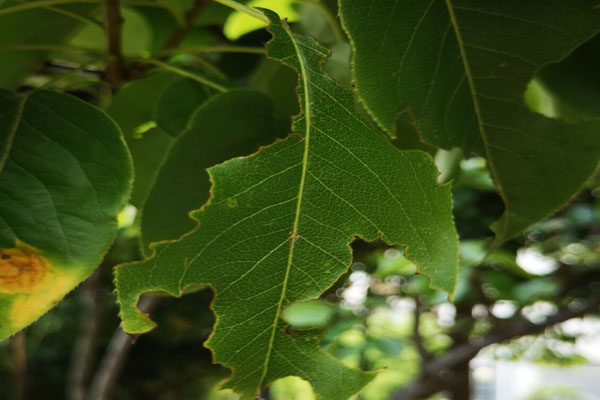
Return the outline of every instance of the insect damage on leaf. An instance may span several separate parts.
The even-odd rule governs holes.
[[[374,375],[345,367],[319,348],[319,332],[290,332],[280,313],[292,303],[317,298],[348,270],[352,257],[350,244],[357,236],[369,241],[378,239],[406,246],[407,254],[431,280],[432,286],[452,292],[456,284],[457,258],[457,236],[452,222],[450,187],[436,184],[437,171],[430,158],[422,152],[402,152],[356,111],[353,94],[329,78],[321,68],[327,50],[310,38],[295,33],[271,11],[263,10],[271,21],[270,30],[274,39],[267,44],[267,55],[294,69],[299,75],[298,95],[302,112],[293,119],[293,134],[249,156],[236,158],[208,169],[212,183],[211,198],[201,209],[191,214],[198,222],[197,228],[177,241],[153,244],[154,256],[142,262],[123,265],[116,270],[116,282],[124,330],[130,333],[145,333],[156,325],[136,308],[140,294],[160,290],[179,297],[191,285],[208,285],[216,292],[212,307],[218,320],[206,346],[214,352],[214,361],[232,369],[232,376],[227,385],[247,400],[253,399],[258,390],[280,378],[293,375],[311,382],[317,399],[345,399],[354,394],[372,379]]]

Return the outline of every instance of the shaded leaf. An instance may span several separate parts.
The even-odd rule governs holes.
[[[174,140],[173,137],[159,128],[151,128],[156,121],[156,105],[164,90],[179,78],[171,74],[159,72],[130,83],[121,88],[111,103],[108,112],[122,129],[124,136],[131,153],[135,170],[135,179],[130,203],[137,207],[141,207],[145,200],[168,151]]]
[[[185,131],[192,115],[196,109],[210,97],[214,94],[215,91],[190,79],[181,79],[168,86],[161,95],[156,105],[156,123],[163,131],[174,137],[178,137],[181,133]]]
[[[428,1],[384,0],[341,0],[341,16],[354,45],[354,76],[359,93],[372,115],[385,130],[392,132],[399,112],[409,110],[424,142],[443,148],[461,147],[467,153],[474,151],[486,156],[497,187],[505,202],[507,212],[492,227],[496,234],[496,244],[504,241],[553,211],[569,200],[596,167],[600,153],[600,123],[570,125],[546,118],[529,110],[525,105],[523,98],[528,83],[542,66],[560,60],[600,30],[600,11],[596,1],[585,0],[554,2],[550,8],[547,1],[489,1],[476,4],[465,0]]]
[[[40,67],[48,55],[49,51],[27,50],[8,50],[1,47],[6,46],[53,44],[60,44],[65,41],[82,25],[81,21],[61,12],[63,10],[72,15],[86,15],[98,7],[92,4],[71,4],[46,8],[40,8],[21,11],[0,16],[0,69],[0,87],[12,89],[21,84],[26,76]],[[22,0],[8,0],[0,3],[0,10],[23,4]]]
[[[0,94],[0,241],[0,340],[27,326],[49,309],[93,271],[112,242],[117,228],[117,215],[125,205],[130,193],[132,174],[130,158],[120,131],[113,121],[98,109],[72,96],[42,90],[22,97],[1,89]]]
[[[351,262],[350,243],[356,235],[370,241],[380,237],[387,242],[406,245],[406,254],[417,263],[421,272],[431,276],[431,285],[452,292],[456,281],[457,240],[451,217],[450,187],[436,185],[436,170],[428,155],[415,151],[401,152],[355,111],[353,93],[340,87],[320,70],[326,51],[309,38],[295,34],[271,12],[265,11],[271,19],[274,38],[268,45],[268,55],[295,69],[300,74],[299,95],[303,113],[294,120],[295,133],[251,156],[233,159],[208,170],[213,184],[210,201],[200,210],[192,214],[199,224],[196,230],[177,241],[152,245],[156,255],[144,262],[125,265],[117,269],[116,277],[124,329],[131,333],[143,333],[153,328],[155,324],[135,307],[141,293],[159,290],[178,296],[189,286],[210,285],[216,293],[212,307],[217,317],[215,329],[206,345],[214,352],[215,361],[233,369],[233,375],[227,386],[251,400],[259,388],[285,376],[295,375],[312,383],[317,399],[344,399],[356,392],[373,376],[346,368],[318,349],[319,335],[314,332],[286,332],[287,324],[280,319],[281,311],[291,303],[317,298],[346,271]]]
[[[122,50],[124,55],[133,57],[136,56],[148,56],[151,49],[153,34],[151,27],[144,15],[133,8],[123,7],[121,13],[123,19],[122,30]],[[103,26],[88,24],[75,35],[70,42],[70,44],[87,48],[96,48],[104,46],[106,39],[106,34]],[[100,13],[100,20],[102,16]]]
[[[259,146],[272,142],[275,138],[283,136],[290,130],[285,120],[276,116],[273,103],[269,98],[260,93],[247,90],[234,90],[217,96],[206,102],[195,111],[188,129],[173,145],[166,160],[159,173],[147,199],[142,212],[142,239],[145,246],[158,240],[176,239],[183,234],[193,229],[195,225],[187,213],[198,208],[208,201],[210,184],[207,168],[237,156],[245,155],[257,150]],[[169,98],[165,106],[185,109],[190,103],[185,95],[166,94],[160,99]],[[171,86],[167,91],[174,89],[186,91],[191,87],[186,79]],[[187,121],[192,112],[181,120],[173,120],[172,124],[181,124],[182,120]],[[161,115],[161,106],[157,112]]]
[[[600,75],[598,71],[600,67],[600,35],[598,35],[580,47],[560,63],[549,65],[540,71],[537,79],[556,97],[554,107],[561,118],[575,121],[588,120],[600,117]]]
[[[274,100],[277,111],[281,116],[290,117],[299,113],[299,107],[298,100],[295,89],[297,84],[297,74],[289,68],[276,61],[268,59],[264,59],[254,73],[250,86],[255,89],[266,94]]]

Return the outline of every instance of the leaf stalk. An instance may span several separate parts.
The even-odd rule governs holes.
[[[258,20],[259,20],[267,25],[270,23],[268,19],[264,14],[257,10],[232,0],[213,0],[216,2],[228,7],[246,14]]]

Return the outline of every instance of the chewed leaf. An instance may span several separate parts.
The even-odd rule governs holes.
[[[217,317],[215,329],[207,344],[214,354],[215,361],[233,369],[233,375],[227,386],[242,394],[243,399],[252,399],[260,388],[282,377],[294,375],[310,382],[318,399],[346,399],[361,389],[374,375],[344,367],[318,348],[318,333],[290,331],[281,316],[283,310],[292,303],[317,298],[345,272],[351,263],[350,243],[358,236],[368,240],[382,239],[387,242],[405,245],[407,256],[417,263],[421,272],[430,276],[432,286],[452,292],[456,283],[457,265],[457,237],[452,221],[450,187],[436,185],[437,172],[429,156],[421,152],[399,150],[355,110],[352,93],[340,87],[322,71],[321,64],[327,52],[312,39],[296,34],[272,12],[265,11],[271,21],[272,41],[267,45],[268,56],[294,68],[299,74],[298,92],[302,113],[294,119],[294,133],[251,156],[233,159],[209,169],[212,197],[204,207],[193,214],[199,225],[197,229],[177,241],[154,245],[155,255],[144,262],[125,265],[117,269],[116,279],[124,329],[131,333],[143,333],[153,328],[155,324],[135,307],[141,293],[158,290],[181,296],[186,287],[199,284],[210,285],[215,291],[213,309]]]
[[[27,326],[62,299],[64,295],[91,274],[112,241],[117,228],[117,215],[129,197],[132,172],[128,153],[118,127],[98,109],[68,95],[44,91],[22,96],[6,91],[0,91],[0,109],[4,112],[0,116],[0,341]]]

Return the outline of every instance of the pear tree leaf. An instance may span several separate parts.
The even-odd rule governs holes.
[[[138,208],[142,207],[168,151],[173,142],[174,138],[163,130],[156,126],[156,105],[164,91],[178,79],[175,75],[165,72],[158,72],[124,85],[114,97],[108,109],[109,114],[122,129],[124,137],[132,156],[135,174],[133,190],[130,202]]]
[[[123,130],[125,139],[131,152],[135,169],[135,178],[131,202],[135,207],[142,208],[158,174],[160,169],[177,137],[185,130],[190,118],[193,113],[214,91],[199,83],[167,72],[157,72],[128,84],[121,88],[111,103],[108,112],[116,121]]]
[[[457,235],[452,222],[450,186],[436,184],[436,170],[429,155],[419,151],[400,151],[356,110],[352,92],[340,87],[320,69],[328,51],[312,39],[296,34],[272,12],[264,10],[271,21],[272,40],[267,46],[267,55],[295,69],[299,75],[298,93],[302,111],[293,121],[294,133],[250,156],[236,158],[208,169],[212,184],[210,201],[192,215],[198,222],[198,228],[176,241],[153,244],[154,255],[150,259],[117,267],[115,276],[124,330],[130,333],[145,333],[156,325],[136,307],[141,294],[158,290],[179,297],[189,286],[208,285],[216,292],[212,306],[217,318],[214,331],[205,345],[213,351],[215,361],[232,369],[232,376],[227,385],[248,400],[253,398],[259,389],[282,377],[294,375],[311,382],[317,399],[346,399],[372,379],[373,374],[349,369],[318,349],[319,332],[290,330],[280,314],[290,304],[317,298],[345,272],[351,263],[350,244],[356,236],[370,241],[378,239],[405,246],[406,255],[417,264],[420,272],[429,276],[431,286],[453,292],[457,277]]]
[[[156,123],[159,128],[173,137],[177,137],[186,130],[191,117],[201,104],[214,94],[214,90],[191,79],[184,78],[174,82],[163,91],[156,104]]]
[[[388,132],[392,132],[399,112],[409,112],[424,142],[445,149],[460,147],[467,154],[474,151],[486,157],[497,188],[507,206],[504,215],[492,225],[497,244],[517,234],[529,225],[554,211],[570,199],[594,170],[600,156],[600,122],[570,124],[544,117],[529,110],[524,103],[524,94],[529,83],[544,65],[558,62],[600,31],[600,9],[596,0],[579,0],[549,3],[543,0],[521,1],[515,0],[475,2],[465,0],[423,1],[393,0],[341,0],[341,16],[354,48],[354,80],[361,98],[375,120]]]
[[[297,76],[296,72],[280,63],[271,59],[265,58],[257,68],[251,80],[250,87],[267,95],[275,101],[275,106],[279,114],[288,118],[299,113],[299,109],[298,99],[296,94]]]
[[[223,93],[212,98],[196,109],[187,129],[173,144],[166,159],[159,172],[142,210],[141,225],[142,240],[145,248],[152,242],[171,239],[175,239],[194,228],[194,222],[187,213],[201,207],[209,198],[210,181],[206,168],[225,161],[231,158],[251,153],[257,150],[259,146],[267,144],[279,137],[283,137],[289,130],[289,121],[277,115],[273,101],[264,94],[255,91],[239,89]],[[196,93],[193,82],[183,80],[171,86],[166,92],[176,89],[175,93],[164,93],[159,103],[158,114],[168,114],[171,109],[173,113],[181,114],[191,102],[186,93],[192,96],[203,92]],[[190,113],[186,117],[169,119],[174,130],[188,124]],[[177,100],[184,102],[180,106]],[[162,107],[169,110],[161,111]]]
[[[552,107],[559,116],[563,119],[576,122],[594,119],[600,117],[600,76],[597,72],[600,67],[600,36],[596,35],[592,40],[587,42],[559,63],[548,65],[539,72],[537,79],[544,89],[552,94]]]
[[[132,170],[130,157],[121,133],[117,125],[100,110],[72,96],[48,91],[39,91],[21,96],[6,90],[0,90],[0,202],[0,341],[28,325],[56,304],[67,293],[91,274],[112,242],[117,228],[117,215],[125,205],[131,190]]]

